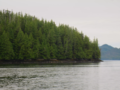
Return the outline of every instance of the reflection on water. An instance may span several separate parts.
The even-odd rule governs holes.
[[[120,72],[120,61],[105,61],[98,64],[93,63],[89,64],[74,65],[70,65],[46,66],[42,67],[38,66],[29,68],[0,68],[0,90],[120,90],[120,85],[119,87],[120,81],[120,76],[119,78]]]

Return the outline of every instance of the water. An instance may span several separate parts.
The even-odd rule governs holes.
[[[0,68],[0,90],[120,90],[120,61],[105,61],[98,64],[92,63],[88,64],[74,65],[67,65],[49,66],[40,67],[42,66],[36,66],[28,68]]]

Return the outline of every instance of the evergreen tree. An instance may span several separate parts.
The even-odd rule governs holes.
[[[23,47],[25,38],[24,35],[23,31],[20,29],[19,30],[19,31],[15,40],[14,41],[14,47],[15,55],[15,59],[22,59],[25,58],[21,55],[23,54],[20,54],[21,47]]]
[[[9,60],[13,59],[14,55],[14,53],[13,49],[12,44],[9,39],[8,34],[4,31],[2,35],[0,37],[0,60],[6,59],[4,60]]]
[[[63,54],[64,56],[64,50],[61,39],[60,35],[58,33],[57,44],[57,51],[56,55],[58,59],[64,59]]]

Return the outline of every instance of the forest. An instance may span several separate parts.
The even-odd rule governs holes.
[[[84,59],[91,60],[96,60],[100,59],[100,50],[98,46],[98,40],[96,39],[95,38],[92,42],[89,38],[89,37],[83,34],[82,31],[80,32],[75,28],[68,25],[61,24],[58,26],[52,21],[53,20],[49,21],[42,19],[41,20],[34,16],[32,16],[28,14],[24,14],[24,16],[21,12],[15,13],[11,12],[13,11],[5,10],[1,10],[0,13],[0,61],[9,60],[33,60],[33,61],[38,59],[51,60],[49,59],[66,60],[70,59],[77,60],[86,60]]]

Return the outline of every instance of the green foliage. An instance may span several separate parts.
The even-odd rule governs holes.
[[[98,45],[98,41],[96,38],[92,43],[89,38],[81,32],[81,33],[78,32],[76,28],[72,28],[67,25],[63,25],[56,26],[56,24],[52,21],[40,20],[35,17],[25,14],[24,16],[22,13],[18,13],[14,14],[12,11],[11,14],[8,10],[4,10],[2,11],[4,12],[0,11],[0,55],[0,60],[9,60],[13,59],[18,60],[26,60],[33,59],[31,60],[40,59],[75,59],[79,60],[86,59],[99,59],[100,57],[100,51]]]
[[[9,40],[7,33],[4,31],[2,35],[0,37],[0,60],[6,60],[13,59],[14,55],[14,53],[13,49],[12,44]]]

